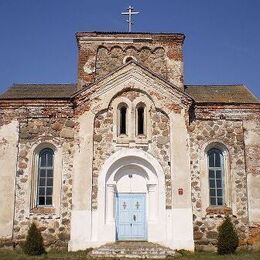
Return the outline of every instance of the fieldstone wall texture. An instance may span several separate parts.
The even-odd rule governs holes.
[[[225,215],[231,215],[239,235],[241,245],[251,244],[259,238],[259,228],[257,224],[249,222],[249,214],[253,209],[248,208],[248,191],[254,188],[248,185],[248,175],[256,176],[259,172],[259,140],[259,122],[259,110],[252,107],[250,111],[244,106],[240,106],[231,105],[229,106],[197,106],[194,111],[194,118],[189,128],[190,134],[190,140],[192,191],[192,197],[194,224],[194,238],[199,248],[208,249],[216,243],[217,234],[217,229],[224,219]],[[207,178],[207,173],[203,175],[203,171],[207,171],[205,151],[212,143],[216,143],[226,151],[225,155],[228,169],[225,169],[225,173],[228,174],[228,188],[226,188],[226,198],[227,196],[230,204],[225,207],[219,208],[209,207],[209,201],[205,199],[205,195],[202,190]]]
[[[170,151],[170,128],[169,119],[167,115],[157,110],[153,110],[155,111],[151,111],[152,131],[152,135],[151,144],[148,150],[160,163],[164,171],[165,175],[165,180],[166,200],[166,208],[168,209],[172,208],[172,185],[170,159],[171,154]]]
[[[183,90],[183,52],[182,47],[184,39],[184,36],[180,34],[164,35],[160,35],[124,34],[120,34],[116,37],[108,34],[90,33],[79,33],[77,36],[78,41],[79,55],[78,70],[79,88],[94,81],[99,78],[106,75],[120,67],[126,62],[129,61],[128,57],[132,57],[135,61],[148,68],[160,76],[174,84]]]
[[[241,245],[250,244],[256,244],[259,239],[259,224],[256,220],[253,224],[249,220],[248,195],[247,190],[253,188],[247,185],[247,175],[259,176],[259,145],[256,141],[259,135],[259,112],[251,110],[251,115],[242,110],[230,109],[208,109],[204,107],[189,111],[191,120],[188,128],[190,136],[190,156],[192,200],[194,228],[194,238],[198,248],[209,249],[215,245],[218,233],[217,228],[222,222],[226,214],[231,215],[240,237]],[[34,221],[42,232],[46,245],[53,247],[65,247],[69,239],[70,233],[70,215],[72,203],[72,190],[73,156],[75,143],[74,136],[74,131],[78,127],[70,104],[65,102],[47,102],[38,106],[30,104],[24,105],[19,104],[11,105],[6,103],[0,111],[1,115],[0,126],[10,123],[15,117],[19,123],[19,141],[17,159],[16,186],[16,193],[13,236],[13,241],[6,239],[0,243],[10,245],[24,240],[30,224]],[[33,208],[32,196],[33,150],[39,143],[50,143],[60,152],[61,160],[61,177],[59,195],[60,204],[53,208]],[[131,141],[131,147],[142,149],[154,156],[160,162],[165,174],[166,196],[166,207],[171,209],[172,201],[172,189],[170,153],[170,122],[167,115],[152,105],[147,114],[147,118],[151,123],[151,136],[146,140],[139,143],[138,137],[134,137]],[[202,173],[205,169],[205,150],[212,143],[219,143],[227,152],[229,166],[228,171],[230,196],[228,205],[220,208],[211,208],[203,190],[203,186],[207,180]],[[94,138],[92,210],[97,208],[98,187],[97,182],[101,167],[110,155],[122,147],[113,131],[114,123],[114,109],[111,103],[107,110],[97,113],[94,122]],[[142,99],[149,98],[144,92],[129,89],[114,98],[127,98],[131,104],[138,98]],[[174,111],[179,112],[176,108],[176,104],[172,104]],[[129,127],[135,127],[131,121]],[[127,142],[123,147],[130,146]]]
[[[216,239],[218,234],[217,229],[222,222],[226,214],[232,214],[240,239],[245,240],[248,234],[248,219],[246,174],[245,169],[244,142],[242,121],[233,121],[219,120],[215,121],[207,120],[205,121],[195,121],[191,124],[190,129],[191,175],[192,196],[194,223],[194,239],[198,242],[214,242]],[[209,201],[205,201],[205,196],[201,192],[202,179],[201,172],[202,168],[201,164],[201,156],[205,153],[206,145],[209,145],[214,142],[219,144],[225,149],[227,149],[227,153],[225,156],[229,157],[229,164],[230,169],[225,169],[225,173],[231,176],[227,176],[229,180],[229,187],[227,187],[227,191],[231,192],[229,205],[222,208],[209,207]],[[202,206],[207,207],[206,212],[202,212]],[[206,164],[205,157],[203,157],[204,162],[202,163]],[[224,195],[228,198],[228,193]],[[207,174],[204,178],[208,178]],[[232,204],[231,208],[228,207]]]
[[[113,145],[113,114],[110,108],[109,110],[98,114],[95,119],[94,126],[95,126],[94,131],[94,145],[93,168],[93,176],[92,183],[93,181],[92,194],[92,208],[95,209],[99,206],[97,205],[98,181],[98,177],[102,166],[107,158],[114,152]]]
[[[30,106],[17,107],[15,106],[1,111],[6,115],[2,117],[6,122],[13,118],[17,118],[19,122],[19,141],[17,161],[15,205],[13,235],[13,244],[19,243],[25,239],[29,227],[32,222],[35,222],[37,226],[41,231],[46,245],[52,247],[66,247],[70,234],[70,215],[72,199],[72,182],[74,138],[74,128],[75,124],[72,119],[72,112],[71,108],[63,103],[60,107],[57,103],[55,110],[51,104],[46,104],[38,107]],[[36,147],[44,143],[50,145],[60,152],[60,158],[57,158],[55,151],[54,160],[54,164],[59,159],[61,163],[59,166],[60,177],[54,168],[54,178],[60,178],[59,187],[54,187],[56,199],[60,204],[54,207],[34,208],[36,196],[32,186],[33,174],[37,174],[37,169],[34,168],[34,162],[38,154],[34,154]]]
[[[164,78],[167,79],[166,55],[163,47],[159,47],[152,49],[148,47],[144,47],[137,49],[133,46],[129,46],[124,48],[119,46],[114,46],[109,49],[103,47],[99,47],[97,52],[96,71],[96,77],[99,78],[108,74],[114,71],[121,66],[131,58],[144,65]]]
[[[89,175],[92,188],[91,205],[93,210],[98,209],[97,199],[99,190],[98,179],[102,166],[111,155],[122,148],[136,148],[144,150],[158,160],[165,174],[166,199],[166,209],[174,208],[172,195],[176,193],[171,175],[181,177],[180,172],[173,172],[177,163],[171,160],[175,155],[174,147],[170,147],[170,133],[174,134],[174,122],[170,125],[170,119],[174,120],[174,115],[182,116],[188,129],[189,137],[191,192],[195,243],[201,248],[208,249],[215,245],[218,233],[218,228],[227,214],[231,215],[239,235],[241,244],[252,244],[259,240],[260,194],[260,110],[258,104],[212,103],[197,103],[190,97],[184,93],[183,76],[183,44],[185,36],[180,34],[116,33],[77,33],[78,53],[78,90],[83,89],[74,97],[61,99],[0,100],[0,127],[4,127],[14,121],[18,137],[17,155],[15,183],[14,222],[12,238],[4,238],[3,244],[18,243],[24,240],[30,224],[34,221],[42,232],[46,244],[50,247],[65,247],[69,239],[72,202],[72,183],[74,150],[80,150],[82,138],[78,135],[80,128],[77,117],[89,112],[89,118],[94,118],[94,131],[92,123],[80,121],[83,125],[87,123],[84,129],[91,128],[91,133],[87,140],[91,150]],[[43,144],[49,144],[55,151],[54,177],[56,173],[56,184],[54,184],[55,207],[35,207],[36,194],[34,185],[37,171],[35,162],[39,148]],[[208,148],[216,145],[225,151],[225,187],[226,204],[222,207],[209,207],[208,191],[207,160],[205,153]],[[132,134],[121,139],[117,135],[115,128],[117,124],[115,101],[120,98],[127,99],[133,116],[135,113],[135,104],[141,101],[148,101],[146,117],[147,125],[146,134],[142,136],[135,136],[136,121],[134,116],[127,122]],[[0,155],[4,153],[8,142],[0,136]],[[126,66],[119,73],[118,69],[132,59],[141,65],[133,63]]]
[[[145,142],[140,143],[139,137],[130,138],[127,143],[121,144],[117,142],[117,136],[113,136],[113,124],[117,124],[113,120],[113,113],[114,115],[113,107],[109,107],[107,111],[102,112],[97,115],[95,119],[94,140],[93,176],[92,208],[95,209],[98,207],[97,202],[98,184],[97,182],[101,167],[109,156],[123,147],[130,146],[142,149],[158,159],[165,173],[166,197],[166,207],[171,209],[172,197],[172,193],[170,167],[169,160],[170,162],[170,129],[168,116],[160,111],[158,111],[153,107],[147,114],[147,120],[150,120],[152,125],[152,135],[150,139],[146,138]],[[146,95],[138,91],[126,91],[121,94],[122,97],[128,98],[130,102],[134,102],[135,98],[139,98]],[[135,129],[135,120],[132,122],[128,121],[128,126]]]

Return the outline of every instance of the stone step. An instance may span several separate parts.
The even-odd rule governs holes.
[[[95,258],[103,257],[120,258],[137,258],[164,259],[169,256],[175,256],[176,252],[166,247],[164,247],[158,244],[146,242],[126,241],[123,241],[119,242],[106,244],[98,248],[92,250],[89,254],[90,257]]]

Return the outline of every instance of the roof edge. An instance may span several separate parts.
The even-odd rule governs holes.
[[[0,94],[0,100],[22,100],[37,99],[37,100],[41,99],[52,100],[50,99],[57,100],[66,100],[70,99],[71,95],[71,93],[76,91],[76,89],[77,83],[58,83],[54,84],[48,83],[42,84],[41,82],[40,84],[34,83],[13,83],[12,85],[7,88],[4,92]],[[51,96],[40,94],[39,96],[35,95],[36,96],[30,95],[29,96],[23,95],[19,96],[16,92],[18,91],[18,94],[23,92],[23,91],[27,92],[27,89],[31,88],[33,90],[31,91],[36,91],[36,94],[39,90],[42,92],[47,91],[49,86],[50,91],[60,91],[65,90],[63,94]],[[54,89],[57,88],[56,90]]]
[[[116,34],[123,35],[141,35],[139,34],[148,35],[164,35],[168,36],[170,35],[181,36],[185,36],[185,34],[184,33],[176,32],[126,32],[106,31],[108,32],[102,31],[79,31],[81,32],[76,32],[76,35],[80,36],[83,35],[83,36],[88,35],[92,36],[95,35],[112,35]]]
[[[195,104],[198,105],[215,105],[213,104],[218,105],[250,105],[248,104],[255,105],[260,105],[260,101],[256,100],[256,102],[251,101],[245,102],[247,101],[241,102],[233,102],[235,101],[230,102],[220,101],[222,102],[212,101],[195,101]]]
[[[132,41],[138,40],[139,42],[143,40],[144,41],[148,41],[146,40],[157,42],[179,42],[183,44],[185,39],[185,35],[182,33],[169,33],[163,32],[163,33],[141,32],[98,32],[95,31],[91,32],[77,32],[76,35],[77,42],[82,41],[89,41],[89,42],[101,40],[99,41],[109,41],[113,40],[115,42],[119,41],[120,39],[123,40],[134,40]],[[114,37],[117,36],[116,38]]]
[[[75,97],[84,91],[90,88],[95,85],[104,80],[110,76],[116,73],[122,69],[126,67],[131,64],[134,64],[139,67],[146,71],[155,77],[159,78],[162,81],[166,84],[170,86],[179,92],[180,92],[188,98],[192,100],[193,101],[195,101],[194,98],[187,93],[183,90],[179,88],[175,85],[163,78],[159,75],[155,73],[148,68],[146,67],[134,60],[130,60],[130,61],[117,68],[117,69],[112,72],[109,73],[92,83],[88,85],[77,91],[70,97],[74,98]]]

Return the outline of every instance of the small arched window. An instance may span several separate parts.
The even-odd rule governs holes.
[[[53,180],[54,170],[53,172],[54,166],[53,168],[54,162],[54,153],[52,149],[48,148],[44,148],[39,152],[38,163],[38,171],[37,192],[37,206],[52,206],[53,202]]]
[[[213,148],[208,151],[207,155],[208,159],[208,167],[209,187],[209,195],[210,205],[213,206],[223,206],[224,204],[224,160],[222,151],[218,149],[214,148]]]
[[[144,113],[145,111],[144,105],[139,105],[137,108],[136,114],[137,118],[136,120],[137,126],[137,135],[144,135],[145,123]]]
[[[123,64],[125,64],[131,61],[137,61],[137,59],[133,56],[125,56],[123,60]]]
[[[127,57],[125,61],[125,63],[127,63],[133,60],[133,58],[131,57]]]
[[[118,113],[118,135],[126,135],[127,133],[127,108],[126,104],[121,104],[120,106],[119,104]]]

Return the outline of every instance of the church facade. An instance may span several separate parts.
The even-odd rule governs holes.
[[[157,243],[170,248],[192,250],[196,247],[214,246],[218,234],[217,229],[227,214],[231,216],[239,235],[241,245],[255,244],[260,238],[260,102],[244,85],[202,86],[184,85],[183,52],[184,35],[172,33],[121,33],[83,32],[76,35],[78,47],[78,84],[15,84],[0,96],[0,191],[0,240],[2,244],[19,243],[25,239],[29,225],[34,221],[42,233],[46,246],[67,247],[72,251],[81,250],[117,241],[145,241]]]

